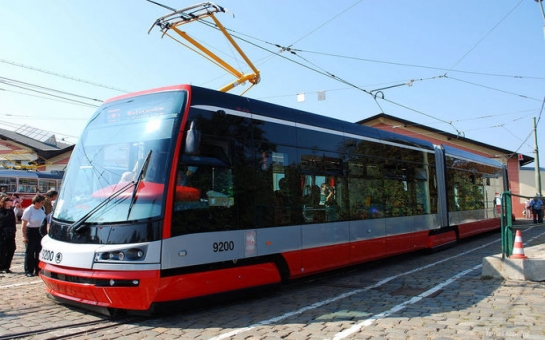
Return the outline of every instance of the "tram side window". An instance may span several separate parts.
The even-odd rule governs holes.
[[[451,211],[464,211],[484,209],[487,205],[492,204],[491,200],[494,196],[486,188],[488,183],[490,182],[489,177],[498,172],[497,169],[477,163],[469,161],[457,159],[453,157],[447,157],[447,178],[448,206]]]
[[[504,190],[503,185],[503,173],[502,169],[486,165],[481,165],[478,169],[482,177],[481,179],[482,183],[483,207],[481,208],[488,209],[496,209],[495,194],[497,192],[501,192]]]
[[[181,155],[177,169],[175,191],[173,206],[173,218],[172,235],[178,235],[189,233],[223,230],[229,230],[235,228],[234,211],[233,173],[230,160],[228,143],[204,138],[198,154],[191,155],[185,154]]]
[[[389,161],[385,168],[384,190],[385,200],[385,215],[390,217],[420,215],[431,213],[432,209],[431,205],[432,201],[430,195],[430,180],[429,166],[425,163],[416,163]]]
[[[436,170],[434,166],[425,166],[424,164],[422,168],[417,169],[418,173],[416,178],[418,182],[417,185],[417,203],[423,207],[423,214],[433,214],[437,213],[437,197],[436,174]],[[435,159],[433,154],[428,154],[429,160],[429,164],[435,164]],[[427,176],[426,178],[419,176]]]
[[[383,174],[382,172],[384,160],[376,158],[363,158],[355,157],[349,162],[348,169],[349,176],[348,180],[350,209],[350,219],[355,220],[362,219],[379,218],[384,217],[385,210],[384,205]]]
[[[495,193],[499,193],[504,190],[503,185],[503,177],[498,169],[498,172],[491,171],[484,175],[485,177],[485,196],[484,201],[486,209],[496,209]]]
[[[255,179],[253,183],[254,189],[254,202],[252,202],[256,227],[267,227],[271,226],[299,224],[302,220],[300,194],[300,184],[297,173],[297,154],[295,148],[280,146],[275,146],[273,151],[262,151],[257,154],[258,160]]]
[[[16,182],[16,178],[10,177],[0,177],[0,187],[2,187],[6,189],[6,192],[16,192],[17,190]]]
[[[484,204],[483,181],[480,174],[462,171],[455,171],[451,177],[450,175],[453,191],[452,189],[453,194],[452,201],[449,201],[450,209],[454,208],[454,211],[462,211],[482,209],[484,208]]]
[[[342,168],[343,164],[339,155],[331,153],[331,154],[324,153],[317,155],[312,150],[301,150],[300,159],[300,166],[301,170],[300,183],[302,194],[302,207],[303,219],[305,223],[316,223],[337,221],[347,219],[348,207],[343,198],[348,195]]]
[[[429,166],[429,161],[433,161],[433,155],[421,153],[412,155],[411,159],[421,161],[417,163],[373,157],[352,156],[348,164],[348,186],[350,190],[348,196],[350,208],[350,219],[354,220],[387,217],[406,216],[428,214],[436,212],[436,203],[432,198],[436,193],[436,188],[430,186],[435,175],[433,171]]]
[[[406,167],[399,164],[387,164],[385,168],[384,190],[385,196],[385,215],[389,217],[413,215],[413,209],[416,208],[412,203],[414,196],[414,187],[412,178],[410,178],[411,172]]]
[[[18,184],[19,192],[26,193],[36,193],[38,188],[38,180],[34,179],[20,178]]]
[[[51,189],[54,190],[58,190],[58,188],[56,186],[56,180],[40,179],[38,183],[38,188],[41,193],[45,193],[49,190]]]
[[[389,216],[407,216],[428,214],[436,211],[436,203],[432,198],[436,193],[436,189],[433,187],[435,175],[429,164],[434,164],[435,156],[431,153],[415,150],[400,148],[393,149],[391,146],[385,149],[393,151],[387,153],[391,157],[385,167],[385,191],[390,207],[390,212]]]

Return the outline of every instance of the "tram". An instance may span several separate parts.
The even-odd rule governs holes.
[[[461,150],[281,106],[189,85],[176,85],[120,96],[106,101],[90,119],[71,156],[53,214],[49,234],[42,239],[40,273],[48,293],[62,302],[75,304],[109,314],[121,310],[138,313],[153,313],[178,301],[275,284],[334,269],[403,253],[445,246],[465,237],[497,228],[501,225],[493,203],[494,194],[507,189],[506,167],[499,162]]]
[[[39,192],[44,193],[51,189],[55,190],[59,190],[62,181],[63,171],[57,171],[45,172],[21,170],[2,169],[0,172],[0,187],[5,188],[7,194],[17,194],[21,200],[21,206],[24,208],[28,207],[31,203],[32,198]]]

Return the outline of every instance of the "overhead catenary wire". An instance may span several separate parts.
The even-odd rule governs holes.
[[[509,12],[505,14],[503,18],[498,21],[492,28],[467,51],[449,68],[451,69],[455,68],[458,64],[459,64],[480,44],[484,41],[486,37],[487,37],[513,12],[524,0],[520,0]],[[449,71],[448,71],[444,74],[446,75]]]
[[[531,112],[536,111],[533,109],[528,109],[526,110],[517,111],[515,112],[499,113],[492,115],[492,114],[480,116],[475,116],[470,118],[453,120],[453,122],[457,122],[470,121],[483,119],[496,118],[500,116],[504,116],[523,113],[529,113],[522,116],[518,118],[512,120],[515,121],[525,118],[529,116]]]
[[[36,97],[41,99],[55,101],[67,104],[96,108],[102,103],[102,100],[88,97],[73,93],[39,85],[21,81],[12,78],[0,77],[0,82],[5,88],[0,88],[0,90],[26,96]],[[29,115],[19,115],[8,112],[1,112],[2,116],[7,119],[13,118],[19,120],[23,118],[31,118],[33,121],[38,120],[51,120],[51,116],[41,116],[37,117]],[[48,131],[63,137],[63,141],[67,138],[72,138],[77,139],[78,137],[70,134]],[[20,124],[10,123],[6,121],[2,121],[2,126],[16,128],[20,126]],[[70,120],[75,120],[86,121],[87,118],[66,117],[68,118],[62,118],[63,121]],[[90,101],[86,103],[84,100]],[[15,89],[21,90],[19,91],[13,89]]]
[[[77,82],[85,83],[93,86],[100,87],[120,92],[125,93],[131,92],[130,91],[94,82],[87,80],[82,79],[59,73],[51,71],[20,63],[4,59],[0,59],[0,62],[3,63],[34,71],[39,72],[61,78]]]
[[[310,32],[304,36],[302,37],[304,38],[311,35],[313,33],[325,25],[325,23],[320,25],[319,24],[318,28]],[[373,93],[373,91],[378,91],[379,89],[372,90],[368,90],[365,86],[358,85],[359,88],[369,92]],[[293,48],[293,50],[297,52],[299,55],[298,57],[302,56],[301,55],[304,51]],[[465,72],[458,70],[450,69],[451,70],[448,70],[450,76],[453,72]],[[323,75],[328,75],[331,79],[329,72],[328,72],[324,69],[321,70],[326,72],[323,73]],[[381,98],[377,99],[376,96],[373,96],[373,101],[374,99],[376,103]],[[296,43],[302,39],[302,38],[292,43],[292,45],[296,44]],[[402,86],[400,82],[398,85],[394,85],[394,87],[398,87]],[[331,21],[334,19],[330,17],[326,23]],[[491,75],[494,76],[511,76],[509,75]],[[352,88],[353,89],[355,87],[351,86],[346,87],[348,88]],[[516,76],[512,76],[516,78],[520,78],[522,77]],[[469,73],[475,73],[473,72],[466,72]],[[524,77],[527,78],[533,78],[531,77]],[[339,76],[338,74],[334,76]],[[540,79],[544,79],[542,78],[537,78]],[[304,58],[307,59],[309,58]],[[444,70],[446,69],[441,69]],[[339,77],[340,78],[343,76]]]
[[[451,126],[459,136],[465,137],[465,133],[455,126],[452,121],[449,121],[438,118],[434,115],[428,114],[420,110],[415,109],[403,104],[398,103],[388,99],[383,96],[377,96],[375,93],[381,89],[371,90],[367,90],[340,78],[321,68],[318,70],[273,51],[267,49],[261,46],[254,44],[251,42],[236,35],[232,35],[238,39],[239,39],[278,56],[313,71],[326,76],[342,82],[343,83],[359,90],[372,96],[374,101],[382,112],[384,111],[377,99],[381,99],[392,104],[433,119]],[[298,56],[297,49],[285,48],[281,50],[289,51],[291,55]],[[435,79],[446,78],[446,75],[439,75],[439,76],[428,78],[429,79]],[[386,87],[389,88],[401,86],[407,84],[399,84]],[[277,47],[280,45],[274,44],[270,44]],[[308,62],[305,58],[300,58],[302,59]]]
[[[3,127],[10,127],[14,129],[21,127],[21,124],[19,124],[7,121],[8,120],[0,120],[0,125],[1,123]],[[73,135],[62,133],[58,133],[53,131],[43,130],[49,132],[50,132],[56,135],[64,136],[65,137],[77,139],[79,137]],[[32,117],[32,119],[48,119],[46,118],[40,118]],[[61,140],[64,140],[64,138],[61,138]]]
[[[32,93],[23,92],[0,88],[0,90],[18,94],[21,95],[33,97],[48,100],[69,104],[81,106],[92,107],[97,107],[100,105],[96,105],[87,103],[83,103],[67,98],[63,98],[59,96],[55,97],[33,94],[37,92],[35,91],[31,91]]]
[[[228,29],[232,34],[236,38],[259,48],[309,69],[331,78],[338,80],[346,84],[351,88],[355,88],[365,93],[372,95],[375,102],[383,113],[384,112],[377,99],[385,99],[384,94],[378,97],[374,91],[378,91],[381,89],[371,90],[367,90],[361,87],[351,83],[318,66],[314,63],[311,63],[307,58],[303,58],[298,52],[304,52],[304,50],[297,49],[291,46],[285,47],[281,45],[272,43],[245,35],[245,36],[279,48],[281,52],[289,52],[290,55],[298,57],[315,67],[320,68],[318,70],[280,54],[253,43],[248,40],[243,38],[232,30]],[[455,70],[452,66],[440,77],[435,77],[431,79],[438,79],[447,75],[448,72],[456,72],[472,74],[479,74],[497,77],[508,77],[518,79],[528,79],[545,80],[543,77],[521,76],[517,75],[497,74],[475,72],[460,70]],[[411,111],[419,113],[437,120],[439,119],[434,115],[427,114],[419,110],[411,108],[409,106],[398,103],[392,101],[392,104],[402,107]],[[491,87],[487,87],[483,85],[482,87],[488,89],[516,95],[523,98],[531,99],[531,97]],[[438,120],[453,127],[459,135],[466,135],[452,124],[454,123],[445,120]],[[444,68],[428,67],[419,65],[401,64],[400,65],[446,70]],[[507,15],[502,18],[500,22],[495,25],[494,28],[498,26],[514,9],[514,7]],[[389,88],[398,87],[406,85],[405,83],[391,85]],[[451,77],[452,79],[464,82],[462,79]],[[467,82],[475,86],[479,86],[479,84]],[[464,55],[468,56],[469,51]],[[493,30],[492,28],[487,35]]]
[[[536,99],[522,94],[518,94],[489,86],[479,84],[450,76],[447,75],[448,72],[457,72],[462,73],[495,77],[502,77],[518,79],[524,79],[545,80],[545,77],[539,77],[523,75],[517,75],[499,74],[476,72],[463,70],[449,69],[443,75],[425,79],[438,79],[442,77],[468,83],[468,84],[485,88],[525,98],[536,100]],[[372,60],[363,58],[344,56],[336,54],[315,52],[297,49],[289,47],[284,47],[278,44],[272,43],[245,35],[245,36],[279,48],[282,51],[286,51],[293,55],[297,56],[309,63],[308,59],[302,57],[298,52],[303,52],[319,54],[334,57],[381,63],[410,67],[424,68],[445,71],[445,68],[435,67],[420,65],[399,63],[384,61]],[[236,38],[246,42],[271,53],[282,57],[295,63],[295,61],[253,43],[236,35],[232,35]],[[321,74],[328,76],[332,75],[331,73],[321,68]],[[395,85],[390,86],[390,88],[406,85],[405,83],[400,83]],[[379,89],[367,91],[369,92],[378,91]],[[305,65],[301,65],[310,69],[312,69]],[[354,85],[349,87],[354,88]]]
[[[403,67],[428,69],[433,70],[444,71],[447,73],[458,73],[496,77],[522,79],[545,80],[545,77],[540,77],[528,75],[521,75],[507,74],[483,72],[465,70],[442,67],[396,62],[393,61],[379,60],[338,54],[332,53],[289,48],[287,51],[300,52],[332,57],[342,59],[346,59],[358,61],[362,61],[372,63],[384,64]],[[276,44],[275,46],[282,48],[281,46]]]
[[[526,145],[528,141],[534,133],[532,129],[531,129],[529,133],[527,135],[522,141],[520,145],[509,155],[507,155],[509,159],[510,158],[513,157],[518,154],[520,149],[525,145]],[[536,124],[536,128],[537,126],[539,121],[541,117],[541,115],[545,106],[545,97],[544,97],[537,121]],[[520,140],[519,138],[508,130],[506,129],[509,133],[515,137]],[[501,127],[505,128],[503,124]]]
[[[297,40],[293,43],[286,47],[284,47],[279,44],[274,44],[261,40],[263,42],[274,46],[280,49],[281,52],[287,51],[292,55],[300,58],[308,64],[312,65],[312,67],[296,61],[262,47],[236,35],[233,35],[233,37],[265,50],[274,55],[279,56],[297,64],[343,83],[373,96],[374,101],[382,111],[384,111],[376,98],[385,100],[384,94],[380,92],[380,96],[377,96],[377,91],[402,86],[413,83],[402,83],[379,89],[371,90],[364,89],[346,80],[341,78],[303,57],[298,52],[303,50],[293,48],[293,45],[301,40],[302,38]],[[359,1],[332,18],[328,19],[325,23],[320,25],[309,33],[303,36],[303,38],[308,36],[336,18],[360,2]],[[437,117],[427,114],[423,112],[392,101],[391,103],[432,118],[437,119]],[[514,9],[514,8],[500,20],[487,34],[490,34]],[[469,51],[464,54],[464,55],[454,66],[466,56],[482,41],[484,40],[485,36]],[[441,121],[447,123],[455,129],[460,136],[464,133],[452,125],[454,123],[443,120]],[[203,20],[202,23],[214,27],[216,26]],[[232,29],[227,29],[231,32],[235,32]],[[512,76],[519,79],[519,76]],[[455,80],[463,81],[460,78]],[[452,66],[449,70],[453,70]],[[522,94],[518,96],[524,97]],[[446,75],[448,71],[444,73]]]
[[[443,76],[447,79],[450,79],[468,84],[484,88],[491,90],[500,92],[511,95],[517,96],[522,98],[527,99],[538,101],[540,101],[540,99],[534,98],[532,98],[526,95],[514,93],[514,92],[507,91],[496,88],[490,86],[479,84],[458,78],[453,77],[446,75]]]
[[[373,95],[373,99],[382,111],[384,111],[378,102],[377,99],[377,95],[372,93],[378,91],[382,89],[377,89],[369,91],[362,88],[340,78],[324,70],[316,70],[308,66],[298,62],[290,59],[280,54],[279,56],[304,67],[314,71],[332,78],[350,86],[350,88],[356,88],[368,94]],[[446,121],[425,113],[419,110],[414,109],[409,107],[385,98],[383,96],[378,98],[384,100],[393,104],[404,108],[411,111],[415,112],[449,125],[453,127],[460,136],[463,136],[464,134],[454,126],[452,121]],[[389,86],[383,89],[390,88],[404,85],[406,84],[399,84],[395,85]],[[429,78],[430,79],[440,78],[441,76]],[[270,51],[272,54],[279,55],[273,51]],[[301,59],[306,60],[305,57]]]
[[[321,28],[328,24],[332,21],[336,19],[343,14],[357,5],[363,1],[364,0],[358,0],[353,4],[348,7],[337,14],[323,23],[319,25],[315,28],[292,43],[287,47],[290,47],[294,45],[294,44],[299,42],[317,31]]]
[[[466,137],[465,136],[465,134],[460,130],[456,128],[452,122],[453,121],[449,121],[438,118],[434,116],[407,106],[393,101],[385,98],[380,98],[383,100],[394,105],[401,107],[408,110],[436,120],[440,122],[444,123],[450,126],[457,132],[458,136]]]
[[[89,100],[87,101],[98,103],[102,103],[102,100],[81,95],[64,91],[59,90],[52,88],[30,83],[17,80],[0,76],[0,83],[6,85],[15,87],[33,92],[39,93],[53,97],[88,105],[92,105],[79,100],[71,99],[64,96],[70,96],[80,99]],[[63,95],[61,97],[59,94]]]
[[[357,85],[353,83],[343,79],[337,76],[330,72],[326,71],[322,69],[317,69],[309,66],[302,63],[289,58],[279,53],[270,50],[235,35],[232,36],[250,44],[256,47],[276,55],[280,57],[312,71],[328,77],[345,84],[351,87],[361,91],[371,96],[375,101],[381,111],[384,111],[376,100],[377,98],[376,94]],[[454,128],[458,134],[464,134],[459,130],[451,123],[438,118],[432,115],[423,113],[423,112],[395,102],[387,100],[383,97],[379,99],[388,101],[393,104],[423,115],[437,120],[447,124]],[[292,51],[291,55],[297,55],[296,51]],[[301,59],[305,60],[304,58]]]

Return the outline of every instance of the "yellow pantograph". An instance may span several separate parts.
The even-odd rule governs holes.
[[[159,26],[163,35],[166,35],[185,46],[193,50],[220,67],[235,76],[236,80],[220,88],[219,91],[226,92],[237,86],[248,81],[252,84],[245,92],[260,81],[260,76],[259,72],[224,27],[215,16],[214,14],[220,12],[226,12],[226,10],[222,7],[210,2],[205,2],[175,11],[162,17],[158,18],[148,32],[148,35],[155,26]],[[219,29],[251,69],[254,73],[246,74],[237,70],[215,54],[191,37],[185,32],[179,29],[180,26],[195,21],[204,19],[211,18]],[[168,33],[171,29],[196,48],[196,50],[186,45]]]

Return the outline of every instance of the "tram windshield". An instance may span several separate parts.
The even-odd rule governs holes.
[[[129,221],[156,217],[162,214],[168,178],[168,171],[173,147],[176,140],[173,136],[179,124],[178,120],[186,98],[186,92],[164,92],[123,99],[105,104],[99,108],[84,131],[73,152],[65,176],[65,185],[58,198],[53,218],[79,226],[85,223],[103,224]]]

